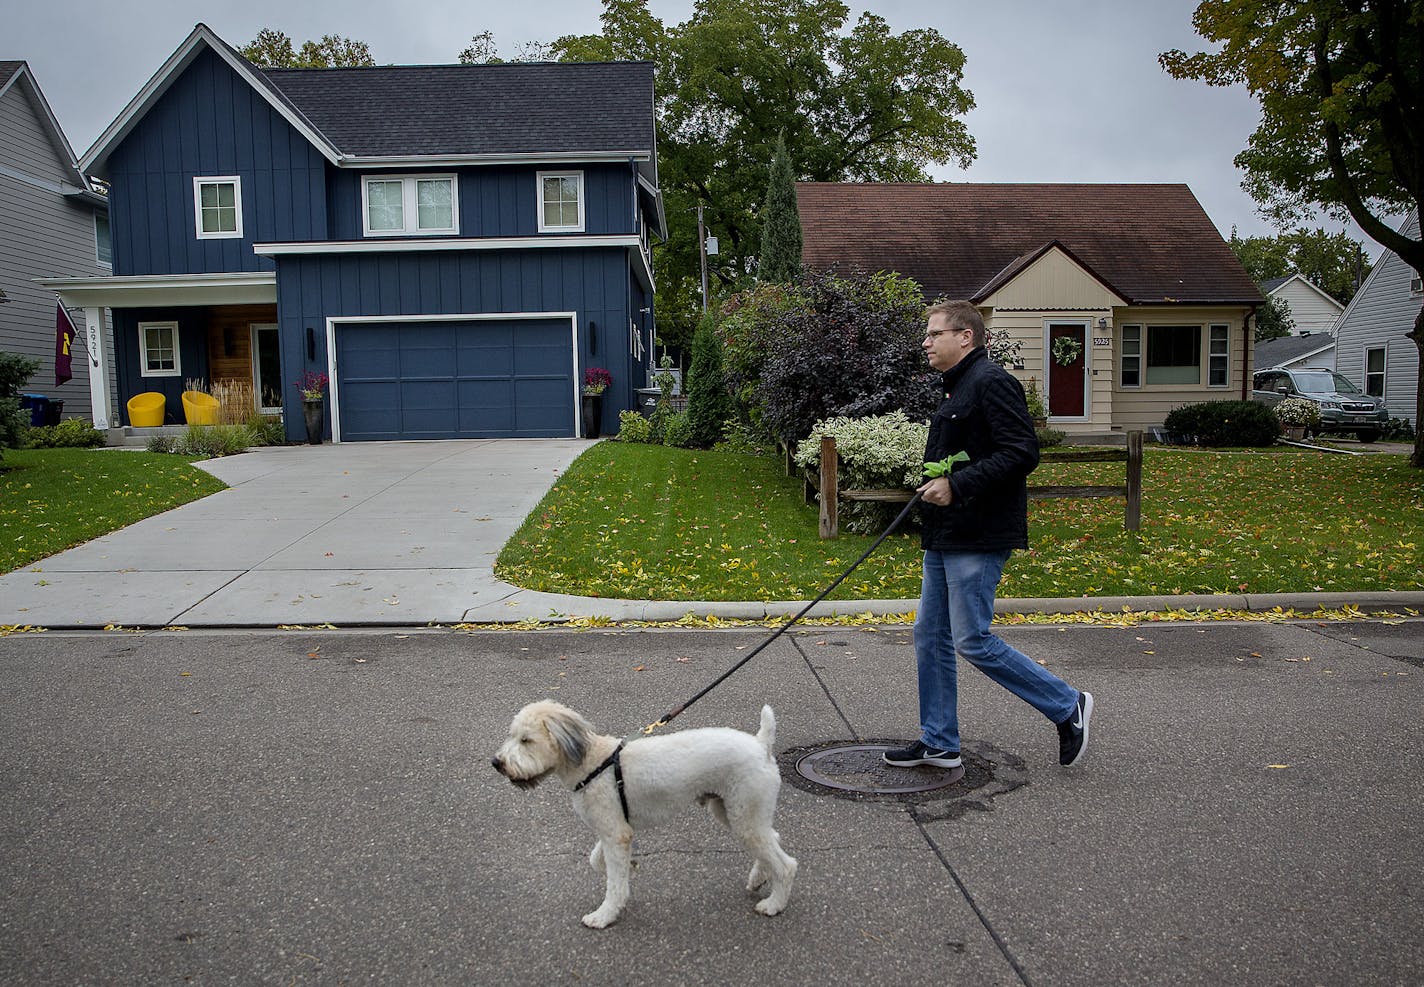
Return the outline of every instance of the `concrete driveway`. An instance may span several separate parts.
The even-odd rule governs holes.
[[[462,440],[269,447],[199,465],[229,485],[230,489],[138,523],[0,577],[0,623],[54,627],[155,626],[269,626],[328,622],[343,625],[515,620],[548,614],[552,599],[499,582],[492,573],[496,554],[565,468],[591,444],[585,440]]]

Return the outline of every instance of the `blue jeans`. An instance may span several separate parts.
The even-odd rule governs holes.
[[[1057,724],[1074,713],[1079,692],[991,632],[995,594],[1009,551],[979,553],[931,550],[924,553],[922,595],[913,633],[917,660],[922,741],[934,749],[961,750],[957,710],[957,675],[956,652],[995,681]]]

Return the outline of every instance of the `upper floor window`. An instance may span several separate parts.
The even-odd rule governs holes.
[[[242,238],[242,211],[240,178],[236,176],[217,177],[194,177],[194,186],[196,234],[199,239]]]
[[[110,223],[107,213],[95,211],[94,215],[96,246],[96,259],[99,264],[112,267],[112,253]]]
[[[178,322],[142,322],[138,324],[140,349],[140,371],[142,377],[181,377],[181,369],[178,342]]]
[[[363,231],[365,236],[399,235],[428,235],[457,233],[458,199],[458,183],[456,175],[429,175],[425,176],[378,176],[363,178]]]
[[[583,173],[579,171],[563,172],[538,172],[537,177],[539,192],[539,232],[583,232],[585,225],[583,186]]]

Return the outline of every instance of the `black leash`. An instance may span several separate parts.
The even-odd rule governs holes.
[[[843,573],[814,600],[807,604],[802,610],[781,626],[765,641],[686,702],[642,729],[643,735],[649,735],[656,729],[666,725],[743,666],[768,646],[838,587],[855,569],[870,557],[889,535],[897,529],[923,495],[918,489],[905,507],[873,544]]]

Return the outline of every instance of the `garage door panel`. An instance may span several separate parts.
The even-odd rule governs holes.
[[[351,440],[464,437],[564,437],[574,434],[574,373],[569,322],[561,319],[528,320],[505,319],[440,322],[351,323],[337,326],[339,410],[342,438]]]

